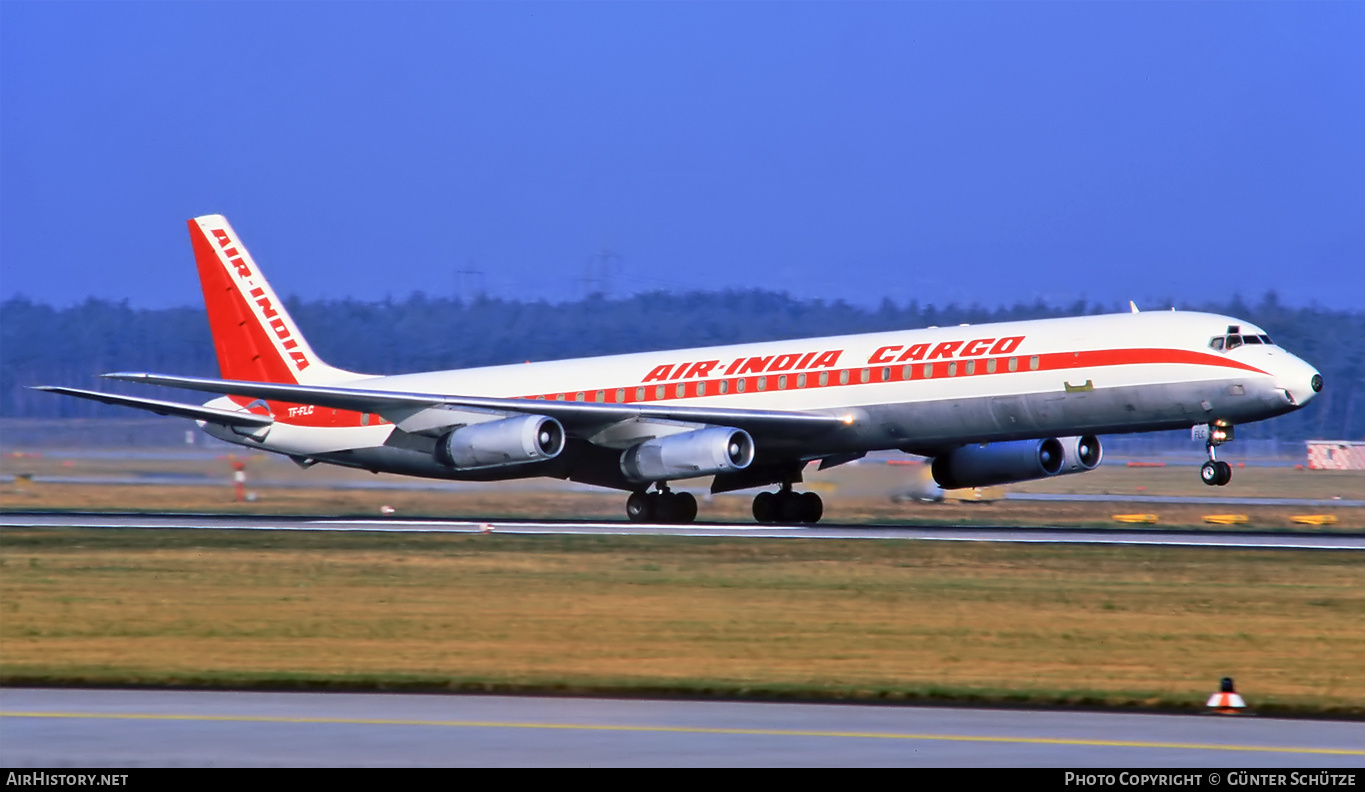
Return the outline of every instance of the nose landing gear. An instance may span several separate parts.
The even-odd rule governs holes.
[[[1231,466],[1226,462],[1215,460],[1210,460],[1202,465],[1200,472],[1201,480],[1206,484],[1212,486],[1223,486],[1230,482],[1232,475]]]
[[[1225,423],[1215,423],[1192,427],[1192,439],[1204,441],[1209,460],[1201,466],[1200,475],[1202,482],[1210,486],[1226,486],[1232,478],[1232,467],[1227,463],[1216,459],[1216,447],[1234,438],[1233,425]]]

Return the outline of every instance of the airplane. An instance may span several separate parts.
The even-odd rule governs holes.
[[[696,498],[671,483],[709,476],[713,494],[777,485],[753,497],[752,515],[763,523],[814,524],[824,513],[819,494],[794,490],[810,462],[824,469],[892,449],[933,459],[932,476],[942,489],[989,486],[1093,470],[1103,459],[1099,435],[1188,428],[1208,453],[1199,475],[1209,486],[1228,484],[1233,470],[1215,451],[1234,436],[1234,426],[1299,410],[1323,389],[1322,375],[1246,320],[1206,313],[1152,311],[870,333],[383,376],[340,370],[320,360],[224,216],[207,214],[187,222],[222,379],[139,372],[109,373],[103,377],[217,394],[203,406],[58,386],[37,389],[194,420],[207,434],[231,443],[288,456],[304,468],[319,463],[428,478],[485,481],[547,477],[628,491],[625,514],[633,522],[688,523],[698,515]]]

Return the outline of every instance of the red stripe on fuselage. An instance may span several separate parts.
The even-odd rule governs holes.
[[[626,387],[584,389],[584,402],[596,402],[597,392],[603,391],[602,403],[644,403],[703,397],[743,395],[779,391],[881,384],[911,381],[1042,372],[1146,364],[1172,364],[1214,366],[1262,374],[1268,373],[1254,366],[1219,355],[1189,350],[1148,348],[1062,352],[889,364],[835,369],[820,369],[751,376],[638,384]],[[578,391],[527,396],[522,398],[564,401],[575,401]],[[624,390],[624,399],[617,399],[617,390]],[[1034,357],[1039,360],[1037,368],[1030,367]],[[1015,371],[1009,369],[1009,360],[1015,360]],[[799,384],[798,376],[806,375],[805,384]],[[823,385],[820,380],[822,373],[829,375]],[[778,377],[786,377],[785,388]],[[721,383],[727,384],[724,393],[720,389]]]
[[[1035,355],[1021,355],[834,369],[824,369],[732,377],[584,390],[584,402],[595,403],[598,391],[604,392],[600,403],[646,403],[706,397],[767,394],[786,391],[884,384],[912,381],[953,379],[1133,365],[1162,364],[1212,366],[1265,375],[1266,371],[1220,355],[1180,349],[1121,349],[1042,353]],[[280,402],[270,402],[269,406],[277,422],[293,425],[315,427],[356,427],[364,425],[361,413],[316,406],[309,414],[291,415],[289,410],[307,406]],[[576,401],[577,391],[519,397],[531,400]],[[369,426],[384,423],[378,415],[371,415]],[[244,406],[254,400],[243,397],[231,397]],[[1039,358],[1038,368],[1029,368],[1032,357]],[[723,380],[729,385],[723,395],[718,387]],[[1015,371],[1008,370],[1010,359],[1017,361]],[[636,388],[643,388],[643,398],[635,398]],[[805,385],[798,384],[801,374],[806,374]],[[786,377],[785,387],[780,387],[779,377]],[[931,376],[925,376],[926,367],[932,367]],[[623,399],[617,400],[617,390],[623,391]],[[821,374],[827,375],[825,384],[821,384]],[[765,381],[765,388],[759,389],[759,380]],[[744,391],[737,390],[741,380],[744,384]],[[868,373],[866,383],[862,379],[864,370]],[[887,370],[887,379],[882,379],[882,371]]]

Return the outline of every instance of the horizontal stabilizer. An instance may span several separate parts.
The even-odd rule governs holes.
[[[58,386],[36,386],[32,389],[78,397],[108,404],[142,409],[160,415],[181,417],[234,427],[258,428],[271,426],[274,422],[273,417],[154,399],[133,397]]]

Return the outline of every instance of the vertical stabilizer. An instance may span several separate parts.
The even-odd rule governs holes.
[[[362,376],[328,366],[317,357],[225,218],[220,215],[206,215],[187,221],[221,374],[223,379],[296,384],[333,384]]]

